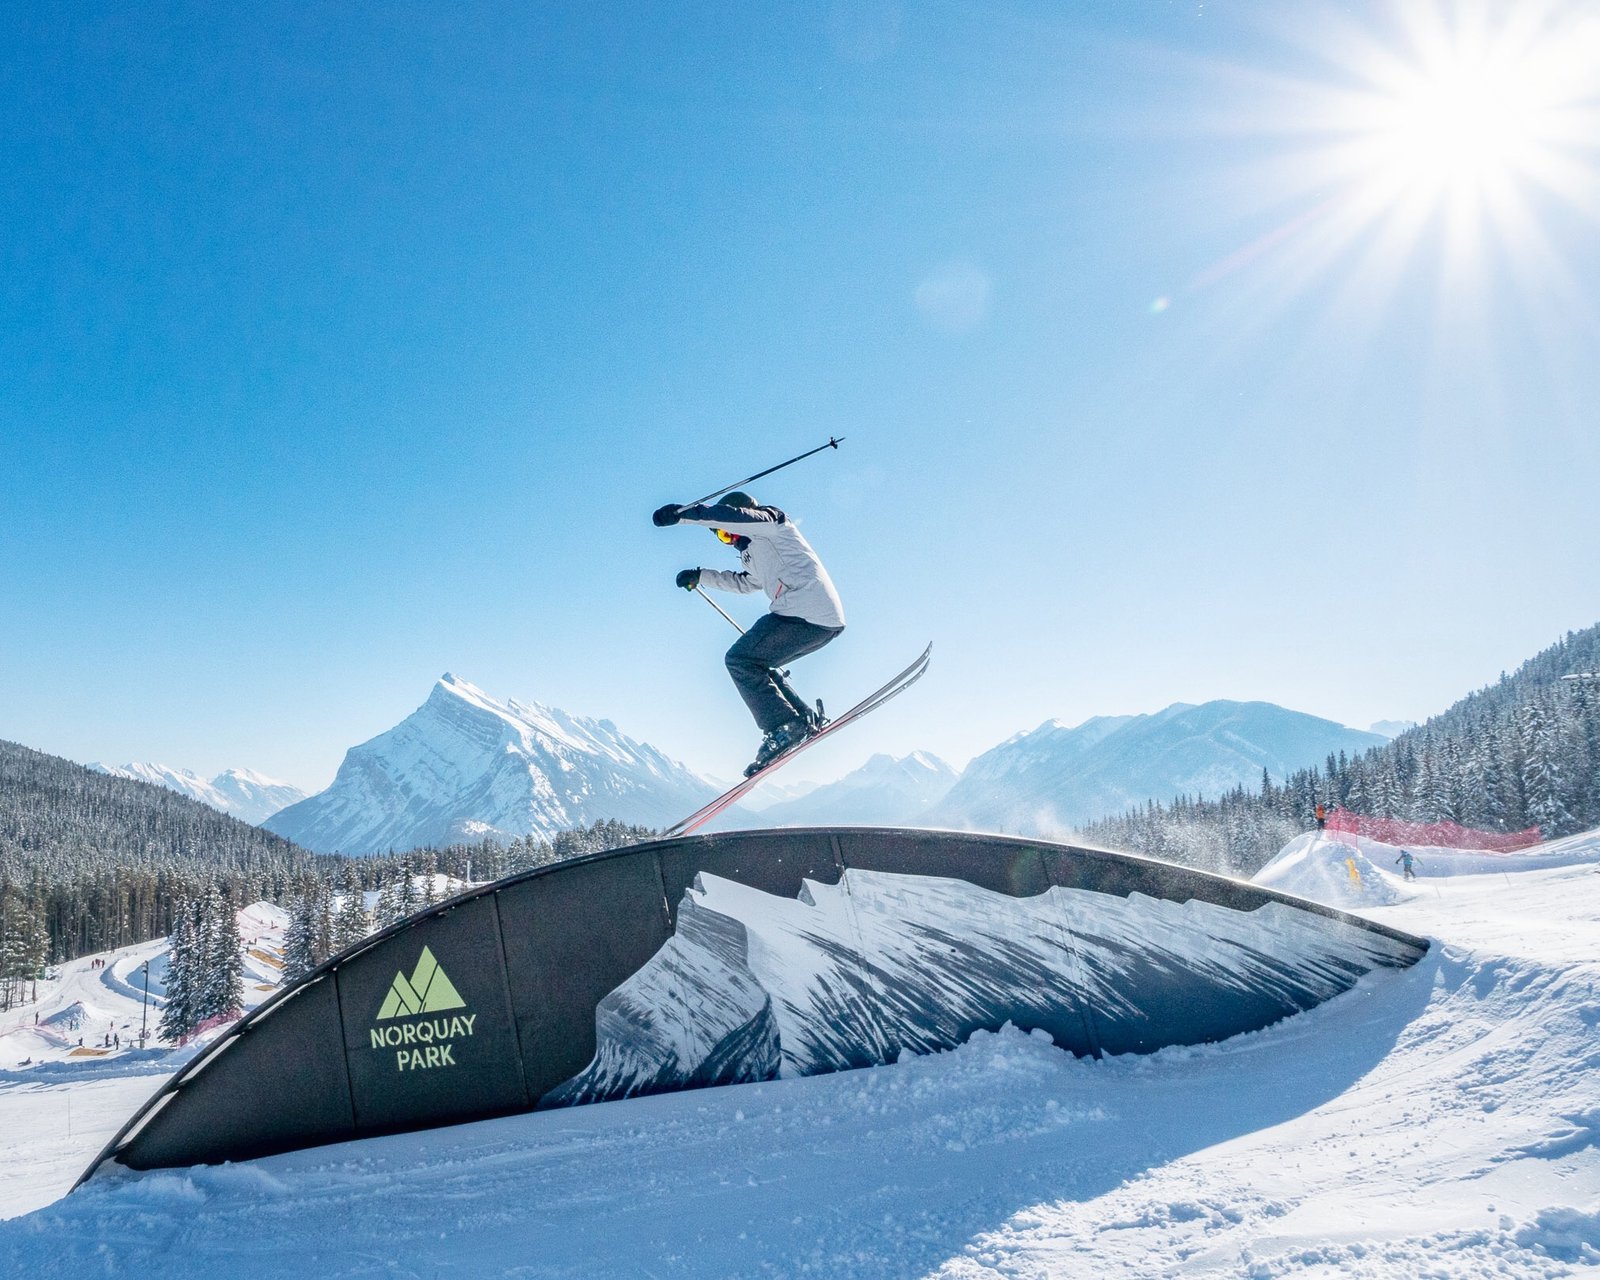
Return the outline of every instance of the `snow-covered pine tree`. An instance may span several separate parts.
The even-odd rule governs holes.
[[[318,895],[313,885],[309,882],[302,885],[302,889],[292,903],[289,921],[284,933],[282,982],[289,983],[297,981],[317,966],[316,949]]]
[[[196,1011],[202,961],[200,950],[199,902],[192,898],[178,900],[173,930],[169,937],[168,965],[163,1009],[156,1031],[158,1037],[176,1043],[187,1036],[199,1020]]]
[[[1343,801],[1344,807],[1357,813],[1365,814],[1371,812],[1372,798],[1368,791],[1369,782],[1369,771],[1362,759],[1356,758],[1349,763]]]
[[[1519,724],[1523,758],[1522,778],[1527,816],[1547,838],[1567,833],[1573,826],[1572,816],[1564,803],[1561,744],[1558,723],[1549,706],[1542,699],[1536,699],[1523,706]]]
[[[334,919],[333,932],[333,947],[336,952],[343,951],[363,940],[372,929],[365,907],[363,891],[354,877],[347,874]]]
[[[1429,740],[1417,753],[1416,766],[1407,805],[1408,817],[1421,822],[1435,822],[1444,818],[1449,807],[1447,793],[1441,777],[1437,746]]]
[[[244,975],[242,948],[234,906],[214,884],[207,891],[202,905],[201,960],[202,967],[195,1010],[197,1024],[216,1018],[236,1017],[241,1010]]]
[[[395,920],[404,919],[418,910],[422,904],[415,877],[414,863],[408,855],[401,863],[399,879],[396,887],[395,908],[396,913]]]
[[[373,914],[373,924],[375,929],[382,929],[401,917],[397,912],[397,886],[393,879],[386,879],[380,887]]]
[[[1438,779],[1442,801],[1439,812],[1442,820],[1462,822],[1469,799],[1470,784],[1468,780],[1465,758],[1458,742],[1454,737],[1446,736],[1441,743],[1438,754]]]
[[[1471,748],[1478,793],[1474,806],[1469,808],[1471,824],[1491,831],[1510,830],[1519,826],[1515,812],[1516,790],[1509,773],[1502,735],[1497,725],[1485,723],[1475,736]]]
[[[314,937],[314,957],[316,964],[321,965],[334,951],[334,904],[331,877],[319,877],[316,883]]]
[[[1600,681],[1588,679],[1570,682],[1569,695],[1581,752],[1578,763],[1580,784],[1577,811],[1585,816],[1584,825],[1600,820]]]
[[[45,926],[42,905],[11,885],[0,885],[0,1009],[7,1009],[27,998],[28,984],[42,975],[48,955],[48,933]]]
[[[424,850],[420,854],[414,870],[420,878],[418,893],[418,910],[431,906],[441,900],[438,885],[439,857],[434,850]]]

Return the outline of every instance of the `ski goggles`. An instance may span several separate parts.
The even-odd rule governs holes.
[[[713,532],[719,540],[728,545],[734,545],[738,542],[739,535],[730,532],[720,528],[713,528]]]

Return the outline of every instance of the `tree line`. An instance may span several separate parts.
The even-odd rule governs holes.
[[[305,877],[293,895],[284,947],[284,981],[293,981],[369,935],[457,893],[468,884],[488,882],[577,857],[650,840],[660,834],[653,829],[607,819],[559,833],[551,841],[535,836],[518,837],[505,846],[489,841],[350,861],[340,869]]]
[[[485,881],[641,838],[643,829],[608,820],[546,839],[524,836],[504,846],[490,842],[366,858],[314,854],[277,835],[235,819],[158,785],[106,775],[14,743],[0,741],[0,1008],[14,1001],[21,984],[51,964],[175,933],[185,911],[214,891],[238,906],[261,900],[285,907],[306,895],[309,884],[349,885],[358,891],[373,891],[398,880],[401,863],[410,863],[414,873]]]
[[[1449,821],[1491,832],[1512,832],[1536,825],[1547,840],[1600,826],[1600,678],[1570,678],[1600,673],[1600,625],[1567,636],[1491,686],[1468,695],[1444,713],[1384,744],[1353,757],[1341,752],[1275,783],[1264,771],[1257,789],[1238,787],[1215,799],[1180,796],[1165,804],[1152,801],[1117,816],[1086,824],[1081,834],[1089,841],[1222,872],[1251,875],[1297,834],[1311,828],[1318,802],[1374,816],[1428,822]]]

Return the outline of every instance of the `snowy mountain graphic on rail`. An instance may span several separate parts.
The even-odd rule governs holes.
[[[715,794],[713,785],[652,747],[627,738],[611,722],[580,718],[540,704],[498,700],[466,681],[448,673],[438,681],[424,705],[394,728],[349,750],[332,784],[324,791],[273,816],[264,826],[314,851],[362,854],[529,834],[547,838],[564,829],[605,818],[658,827],[671,823]]]
[[[1295,770],[1322,763],[1329,753],[1359,754],[1386,741],[1383,737],[1269,703],[1218,700],[1199,705],[1176,703],[1155,714],[1092,718],[1072,728],[1054,720],[1018,735],[975,759],[946,797],[921,818],[932,825],[1039,835],[1125,811],[1152,799],[1165,802],[1182,793],[1215,798],[1237,786],[1258,789],[1263,769],[1279,782]]]
[[[600,1001],[595,1014],[596,1052],[588,1067],[540,1099],[543,1107],[584,1104],[688,1087],[730,1084],[848,1069],[962,1042],[973,1031],[1011,1021],[1072,1040],[1089,1009],[1105,1052],[1149,1052],[1169,1044],[1196,1043],[1264,1025],[1346,991],[1366,972],[1414,963],[1414,946],[1351,922],[1275,901],[1245,911],[1195,899],[1184,902],[1055,886],[1034,897],[1014,898],[955,879],[848,870],[835,885],[807,880],[797,898],[785,898],[701,872],[679,903],[676,932],[645,966]]]

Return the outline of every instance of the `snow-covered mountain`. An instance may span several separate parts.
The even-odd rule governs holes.
[[[785,780],[783,774],[764,781],[760,787],[741,801],[741,808],[751,812],[763,812],[777,805],[800,799],[818,789],[821,784],[813,780],[805,779],[790,782]],[[711,776],[710,780],[725,789],[734,785],[734,779],[722,780]]]
[[[247,769],[228,769],[211,780],[211,787],[223,797],[226,812],[258,825],[272,815],[305,798],[307,793],[300,788]]]
[[[363,854],[461,841],[531,834],[547,837],[567,828],[605,818],[661,827],[689,814],[717,792],[709,782],[651,747],[626,737],[609,721],[580,718],[540,704],[500,700],[448,673],[438,681],[425,703],[396,727],[349,750],[330,788],[275,815],[265,826],[315,851]]]
[[[1276,779],[1342,751],[1354,754],[1384,743],[1382,737],[1264,702],[1215,701],[1200,705],[1174,704],[1156,714],[1094,718],[1072,728],[1053,720],[1013,738],[974,760],[944,800],[922,816],[933,825],[1027,833],[1058,831],[1156,799],[1166,801],[1179,794],[1217,796],[1239,785],[1257,787],[1264,769]]]
[[[147,782],[175,791],[246,822],[257,825],[280,810],[305,798],[307,794],[299,788],[248,769],[228,769],[208,781],[195,773],[151,762],[133,762],[117,767],[93,762],[86,767],[108,775]]]
[[[759,815],[762,826],[849,824],[903,824],[941,800],[956,782],[958,774],[948,763],[926,752],[916,752],[899,760],[886,754],[873,755],[863,766],[839,780],[813,789],[801,797],[766,807]]]

